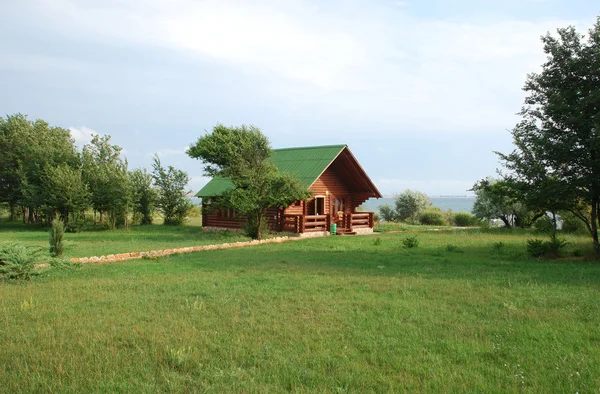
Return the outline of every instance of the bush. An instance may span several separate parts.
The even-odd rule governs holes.
[[[538,219],[534,222],[533,226],[536,231],[541,233],[548,234],[552,233],[554,227],[553,222],[546,214]]]
[[[0,245],[0,277],[11,279],[28,280],[37,273],[34,270],[35,265],[44,262],[41,256],[41,250],[38,248],[31,248],[18,244],[11,243],[9,244]]]
[[[49,242],[50,246],[49,250],[51,256],[55,257],[59,257],[62,255],[64,248],[63,242],[64,232],[64,223],[57,218],[55,218],[52,222],[49,232]]]
[[[539,258],[555,258],[559,257],[562,249],[566,246],[567,242],[563,239],[554,238],[548,241],[545,241],[537,239],[531,239],[527,240],[527,250],[528,254],[532,257]]]
[[[453,222],[455,226],[462,227],[468,227],[473,225],[476,223],[476,219],[471,213],[465,212],[458,212],[454,214],[453,218]]]
[[[384,203],[386,204],[382,204],[379,208],[379,212],[380,216],[383,221],[388,222],[393,221],[395,218],[395,212],[393,208],[390,204]]]
[[[429,209],[419,215],[419,220],[422,225],[430,225],[441,226],[448,225],[448,221],[443,212],[439,209]]]
[[[404,239],[406,240],[403,240],[403,244],[405,248],[414,248],[418,247],[419,243],[419,242],[416,235],[414,236],[409,236]]]
[[[86,217],[85,215],[78,215],[75,219],[71,219],[64,227],[64,231],[68,233],[78,233],[86,230],[86,227],[91,224],[91,219]]]

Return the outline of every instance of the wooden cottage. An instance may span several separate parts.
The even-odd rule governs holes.
[[[291,173],[307,186],[312,195],[306,201],[296,201],[286,208],[270,208],[266,214],[269,225],[273,230],[308,235],[329,232],[333,223],[337,223],[337,234],[351,234],[373,232],[374,214],[370,212],[357,212],[356,209],[369,198],[379,198],[383,197],[345,144],[344,145],[324,146],[278,149],[273,151],[273,159],[279,171]],[[203,204],[202,226],[206,228],[234,229],[243,227],[245,220],[232,209],[218,209],[211,207],[211,200],[233,186],[228,179],[214,178],[195,195],[202,198]]]

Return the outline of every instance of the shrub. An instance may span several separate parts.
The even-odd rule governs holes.
[[[65,225],[64,230],[65,232],[70,233],[78,233],[84,231],[88,225],[91,221],[88,220],[85,215],[79,215],[76,219],[72,219]]]
[[[457,245],[448,243],[446,246],[446,250],[449,252],[460,252],[460,251]]]
[[[420,217],[418,216],[433,204],[425,193],[413,190],[406,190],[398,196],[396,196],[394,217],[399,220],[402,221],[414,222]]]
[[[534,229],[538,232],[546,234],[549,234],[553,232],[553,228],[554,226],[552,221],[546,214],[535,221],[533,225]]]
[[[379,213],[382,220],[388,222],[393,221],[395,218],[395,212],[393,208],[390,204],[384,203],[386,204],[382,204],[379,208]]]
[[[0,276],[9,279],[29,280],[32,276],[36,275],[34,268],[36,264],[43,263],[42,255],[40,248],[31,248],[18,244],[11,243],[9,244],[0,245]]]
[[[474,225],[476,221],[475,217],[470,213],[466,212],[458,212],[454,214],[453,218],[453,222],[455,226],[462,227],[468,227]]]
[[[64,232],[64,223],[57,218],[55,218],[52,222],[49,232],[49,242],[50,246],[49,250],[52,257],[59,257],[62,255],[64,248],[63,242]]]
[[[416,235],[414,236],[407,236],[404,241],[403,239],[403,244],[405,248],[414,248],[418,247],[419,243],[419,242]]]
[[[506,245],[502,242],[494,242],[492,246],[492,250],[495,252],[501,252],[505,246]]]
[[[567,242],[563,239],[554,238],[548,241],[536,239],[531,239],[527,240],[527,250],[528,254],[532,257],[541,258],[555,258],[559,257],[562,249],[566,246]]]
[[[439,209],[429,209],[419,215],[419,220],[422,225],[428,225],[443,226],[448,224],[447,220],[443,212]]]

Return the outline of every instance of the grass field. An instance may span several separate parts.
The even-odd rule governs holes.
[[[131,252],[135,252],[203,245],[242,241],[250,239],[241,234],[233,232],[201,232],[199,218],[192,218],[184,226],[166,226],[159,224],[148,226],[131,226],[129,230],[120,229],[109,231],[103,230],[74,233],[65,233],[65,257],[86,257]],[[48,232],[36,225],[24,225],[19,222],[0,221],[0,241],[18,242],[30,246],[37,246],[48,249]]]
[[[520,232],[464,231],[418,233],[419,247],[411,249],[401,247],[407,234],[387,234],[359,237],[333,237],[246,248],[203,252],[166,258],[87,266],[71,271],[50,270],[30,282],[0,282],[0,392],[262,392],[285,391],[351,392],[388,391],[447,392],[599,392],[600,380],[600,264],[573,258],[550,262],[526,259],[524,242],[529,235]],[[576,249],[588,250],[588,238],[569,237],[569,253]]]

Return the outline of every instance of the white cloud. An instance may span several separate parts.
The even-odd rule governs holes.
[[[185,155],[185,153],[188,147],[185,147],[181,149],[175,149],[167,148],[159,150],[155,153],[161,158],[171,156]],[[152,153],[151,156],[154,156],[154,153]]]
[[[98,135],[99,133],[87,127],[83,126],[84,127],[77,128],[73,127],[69,127],[69,129],[71,136],[75,141],[76,145],[81,148],[86,144],[90,143],[94,135]]]
[[[535,22],[500,19],[476,20],[462,22],[417,18],[406,15],[403,1],[384,6],[359,1],[342,8],[301,1],[256,0],[250,3],[237,0],[177,1],[144,0],[92,2],[57,0],[42,3],[48,20],[61,20],[60,29],[70,29],[71,33],[109,41],[117,40],[144,46],[158,46],[183,52],[201,61],[209,59],[254,75],[273,79],[272,86],[264,86],[286,103],[305,111],[313,109],[323,112],[331,118],[342,117],[356,122],[369,123],[392,132],[399,130],[470,131],[502,130],[512,126],[522,101],[521,89],[527,73],[539,67],[544,58],[539,37],[547,31],[573,22],[562,20],[546,20]]]

